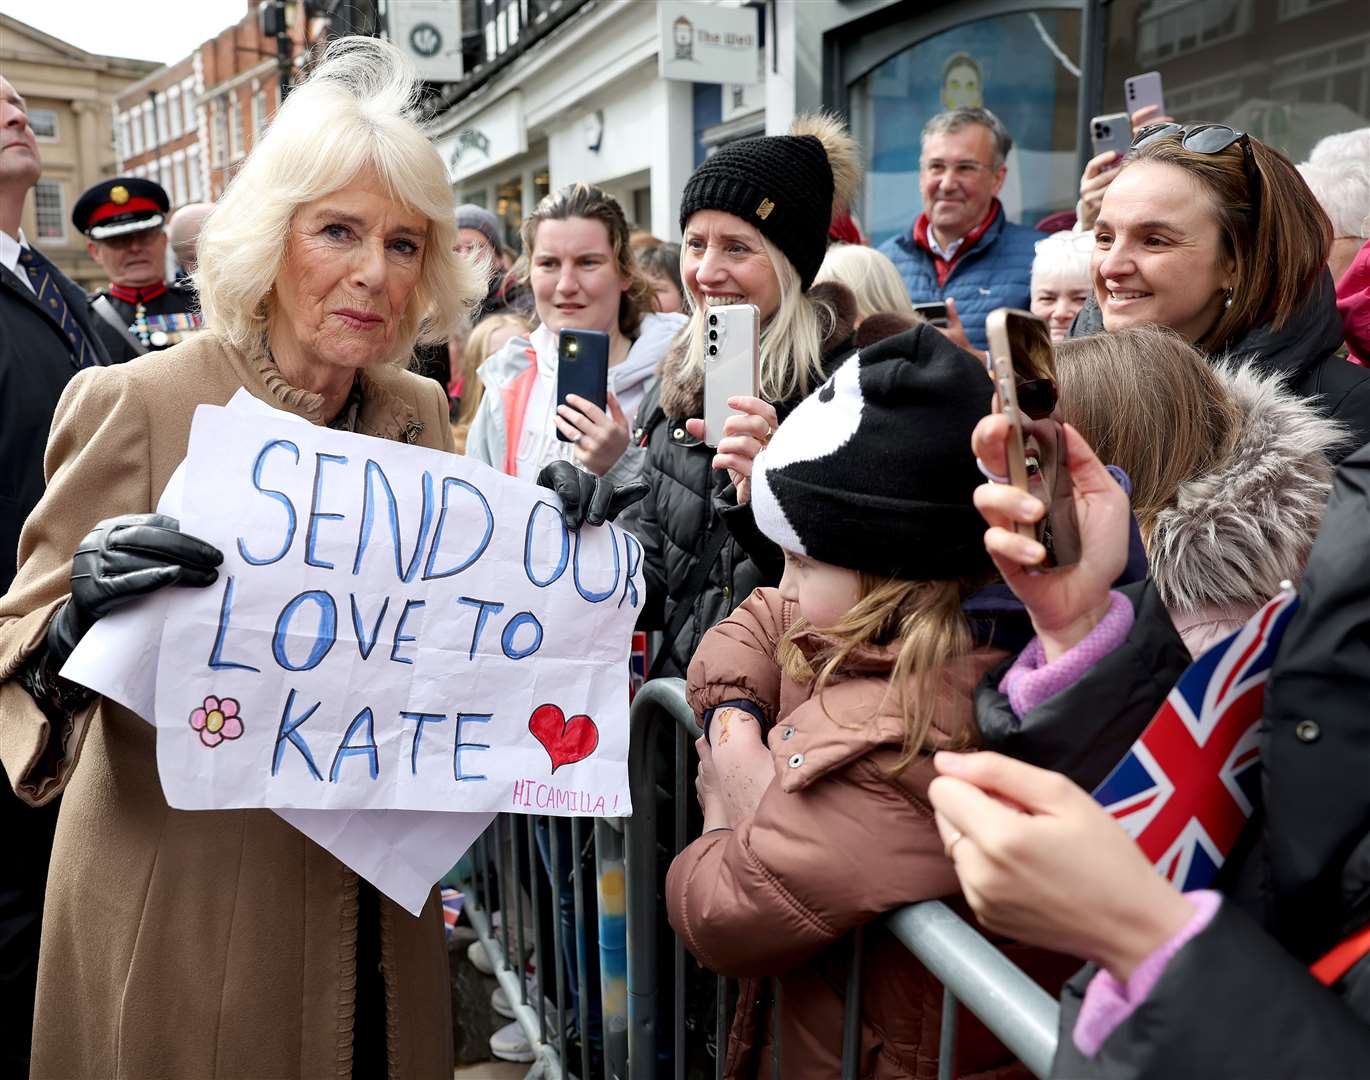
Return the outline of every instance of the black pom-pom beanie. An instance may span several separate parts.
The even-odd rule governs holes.
[[[972,430],[988,409],[992,386],[983,366],[930,325],[920,325],[855,353],[785,419],[754,464],[750,498],[759,530],[784,549],[847,569],[911,580],[949,580],[975,576],[993,567],[982,542],[986,527],[971,499],[982,479],[971,446]]]
[[[754,226],[786,255],[801,279],[802,288],[807,292],[825,256],[834,195],[833,173],[823,143],[814,135],[757,136],[726,144],[701,164],[686,183],[681,202],[680,223],[683,232],[695,211],[710,209],[725,211]]]

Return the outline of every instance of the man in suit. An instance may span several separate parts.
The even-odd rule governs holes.
[[[106,351],[114,362],[123,362],[152,351],[168,348],[203,326],[194,290],[178,282],[169,286],[164,282],[168,239],[164,226],[169,210],[169,196],[157,182],[137,177],[117,177],[94,185],[77,200],[72,213],[73,225],[88,238],[87,251],[109,276],[110,287],[90,296],[96,327]]]
[[[0,75],[0,594],[7,590],[14,577],[20,528],[44,492],[43,460],[52,416],[65,385],[81,368],[109,363],[91,322],[85,294],[27,241],[19,225],[25,200],[41,173],[41,163],[23,99],[9,81]],[[35,810],[17,800],[7,779],[0,778],[0,836],[4,836],[5,856],[0,862],[0,1076],[27,1076],[43,893],[58,804]]]

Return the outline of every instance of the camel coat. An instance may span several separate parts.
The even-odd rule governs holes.
[[[288,385],[268,359],[248,359],[206,332],[172,348],[117,367],[86,369],[73,378],[56,411],[46,457],[47,492],[26,524],[20,540],[18,577],[0,603],[0,760],[18,796],[36,806],[63,794],[45,899],[31,1079],[299,1080],[351,1076],[357,975],[358,877],[269,810],[183,812],[168,808],[158,780],[154,727],[122,707],[100,698],[56,732],[14,675],[43,642],[47,625],[66,597],[72,551],[97,521],[120,514],[153,511],[170,475],[186,453],[193,411],[199,403],[225,404],[240,387],[276,407],[320,423],[320,398]],[[446,953],[436,890],[417,919],[381,896],[379,929],[390,1078],[450,1080],[452,1044]],[[446,400],[439,385],[391,366],[364,371],[356,431],[451,451]],[[381,1018],[368,1018],[378,1040]]]

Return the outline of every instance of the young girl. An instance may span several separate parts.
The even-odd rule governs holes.
[[[851,950],[843,939],[864,924],[860,1077],[925,1077],[936,1073],[939,985],[874,919],[909,902],[957,894],[955,872],[940,840],[926,799],[934,750],[974,746],[973,687],[1006,654],[976,640],[961,605],[994,576],[971,495],[981,480],[970,447],[971,434],[992,391],[982,367],[931,327],[922,325],[853,355],[782,423],[751,469],[750,496],[757,526],[786,552],[780,588],[762,588],[705,636],[689,668],[689,700],[707,724],[697,785],[705,817],[703,834],[673,861],[666,885],[671,924],[700,961],[715,972],[744,978],[727,1054],[727,1077],[825,1078],[841,1075],[843,1001]],[[957,1075],[982,1074],[1013,1063],[1008,1053],[963,1013]],[[1053,973],[1058,986],[1073,964],[1062,959]]]

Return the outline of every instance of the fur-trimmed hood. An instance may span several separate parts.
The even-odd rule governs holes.
[[[703,370],[690,370],[685,363],[685,346],[688,330],[688,323],[675,340],[660,369],[660,403],[667,416],[677,418],[701,417],[703,408]],[[837,322],[823,343],[822,352],[827,366],[840,355],[844,355],[852,342],[857,312],[856,299],[849,289],[834,282],[823,282],[813,286],[808,293],[810,297],[831,303],[837,315]],[[788,412],[798,401],[784,403]]]
[[[1182,485],[1174,505],[1157,515],[1147,545],[1152,577],[1168,610],[1189,615],[1206,607],[1229,608],[1261,605],[1277,593],[1283,580],[1298,581],[1330,494],[1333,468],[1327,456],[1346,441],[1346,427],[1319,414],[1314,403],[1289,391],[1282,375],[1264,372],[1251,362],[1220,361],[1212,366],[1242,414],[1235,445],[1213,470]]]

